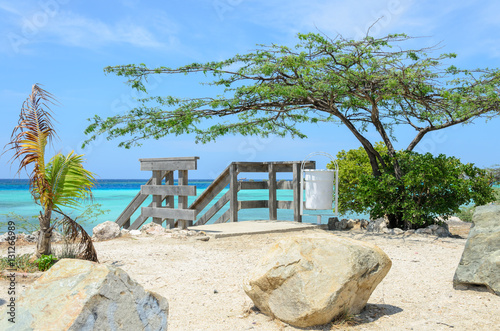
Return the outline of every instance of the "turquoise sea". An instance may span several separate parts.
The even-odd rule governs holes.
[[[101,205],[102,210],[110,210],[107,214],[101,216],[95,221],[81,223],[90,234],[94,225],[107,221],[115,221],[121,213],[140,190],[140,186],[145,184],[147,180],[143,179],[135,180],[104,179],[98,181],[98,186],[93,189],[94,198],[92,203]],[[38,223],[37,219],[30,216],[38,215],[41,209],[34,201],[30,195],[28,181],[21,179],[0,179],[0,222],[7,222],[10,218],[5,214],[12,212],[27,218],[32,222]],[[238,212],[239,221],[268,219],[268,209],[246,209]],[[238,200],[268,200],[268,190],[243,190],[238,193]],[[198,196],[211,184],[212,180],[190,180],[188,185],[196,185]],[[293,220],[293,210],[278,210],[278,220]],[[291,190],[277,190],[278,200],[293,200]],[[314,215],[303,215],[303,222],[316,223],[318,218]],[[310,214],[321,214],[333,216],[333,211],[305,211]],[[228,203],[208,224],[213,222],[229,208]],[[225,188],[219,195],[205,210],[217,201],[229,188]],[[139,216],[140,210],[131,219],[131,223]],[[146,206],[152,201],[149,197],[142,206]],[[197,197],[189,197],[189,204],[194,201]],[[322,222],[326,223],[329,216],[323,216]],[[78,211],[73,211],[70,215],[75,216],[79,215]],[[5,227],[0,227],[0,234],[6,231]],[[64,212],[72,210],[67,208]]]

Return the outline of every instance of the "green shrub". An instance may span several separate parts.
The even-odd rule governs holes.
[[[375,147],[382,156],[387,166],[382,169],[382,174],[377,177],[373,176],[368,157],[363,148],[347,151],[342,151],[337,154],[337,162],[339,166],[339,212],[344,213],[351,211],[357,213],[369,213],[372,218],[377,218],[385,215],[396,220],[397,227],[406,228],[413,228],[424,227],[434,223],[436,218],[440,216],[446,218],[460,211],[460,206],[471,203],[482,205],[495,200],[494,191],[489,185],[489,181],[485,171],[476,167],[472,164],[462,164],[459,159],[442,155],[434,156],[430,153],[422,154],[406,151],[398,151],[396,156],[403,174],[402,179],[397,179],[384,145],[378,142]]]
[[[49,255],[41,255],[41,257],[34,261],[38,264],[38,269],[41,271],[45,271],[49,269],[57,260],[57,258],[51,254]]]

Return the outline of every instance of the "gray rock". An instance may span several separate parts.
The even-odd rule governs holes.
[[[5,317],[0,320],[0,330],[115,330],[119,329],[134,330],[167,330],[168,308],[168,301],[159,295],[148,291],[129,277],[123,270],[110,266],[77,259],[62,259],[16,298],[16,324],[11,324]],[[6,310],[8,305],[4,305],[0,311],[1,316],[8,316]]]
[[[328,230],[336,230],[337,228],[337,223],[339,223],[340,222],[338,218],[339,217],[330,217],[328,220]]]
[[[390,230],[390,233],[394,235],[400,235],[404,233],[406,231],[401,230],[403,229],[398,228],[394,228]]]
[[[120,226],[116,223],[111,221],[107,221],[105,222],[100,224],[93,228],[93,240],[98,241],[107,240],[115,238],[119,236],[120,236]]]
[[[254,303],[263,313],[295,326],[306,327],[325,324],[346,310],[353,314],[358,314],[365,306],[371,294],[388,272],[391,266],[391,261],[381,249],[372,244],[351,239],[338,237],[331,234],[291,236],[274,244],[244,282],[244,290]]]
[[[367,231],[370,232],[384,232],[384,229],[387,229],[387,219],[383,217],[370,221],[367,227]]]
[[[453,283],[455,288],[465,284],[485,285],[500,296],[500,205],[488,205],[486,206],[477,207],[473,217],[473,226],[470,232],[460,261],[454,276]]]
[[[433,233],[432,229],[431,229],[427,227],[428,228],[420,228],[416,230],[415,231],[416,234],[428,235],[432,235]]]

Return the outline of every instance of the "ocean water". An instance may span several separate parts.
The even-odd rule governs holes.
[[[97,187],[93,189],[93,199],[92,203],[101,205],[101,209],[110,211],[94,221],[85,221],[81,222],[86,231],[91,233],[94,226],[105,221],[115,221],[140,190],[140,186],[145,184],[147,180],[143,179],[137,180],[129,180],[105,179],[98,181]],[[23,216],[34,224],[38,223],[38,219],[31,217],[38,215],[42,209],[34,201],[29,192],[28,180],[18,179],[0,179],[0,224],[12,219],[6,215],[10,212]],[[245,209],[238,212],[239,221],[269,219],[268,209]],[[238,194],[238,200],[268,200],[268,190],[241,190]],[[323,214],[322,222],[326,223],[329,216],[334,216],[332,210],[306,211],[302,222],[317,223],[317,214]],[[196,185],[198,196],[211,184],[212,180],[190,180],[188,185]],[[277,190],[277,200],[293,200],[292,190]],[[293,211],[278,209],[278,220],[293,220]],[[218,200],[228,190],[228,186],[207,206],[200,216]],[[207,223],[212,223],[229,208],[229,203]],[[77,210],[63,209],[67,213],[75,217],[80,214]],[[131,217],[131,223],[140,215],[140,209]],[[150,203],[152,198],[150,196],[141,206],[146,206]],[[188,203],[191,204],[197,197],[188,197]],[[0,233],[4,233],[7,229],[3,225],[0,229]],[[148,218],[147,223],[152,220]]]

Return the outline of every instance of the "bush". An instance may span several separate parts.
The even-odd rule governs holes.
[[[31,260],[31,254],[25,254],[23,255],[16,255],[13,261],[9,260],[8,257],[4,257],[0,258],[0,270],[13,269],[22,272],[34,272],[38,270],[38,265]]]
[[[398,151],[396,155],[403,174],[402,178],[398,180],[394,175],[394,171],[383,144],[378,143],[375,147],[385,160],[387,167],[382,169],[382,174],[378,177],[373,177],[367,154],[363,148],[347,151],[342,151],[337,154],[337,162],[339,166],[339,212],[344,213],[351,211],[357,213],[369,213],[372,219],[385,216],[395,216],[398,221],[397,226],[405,229],[423,227],[435,223],[434,219],[440,216],[446,218],[460,211],[460,206],[473,202],[478,205],[485,204],[494,200],[494,191],[489,185],[488,177],[485,171],[476,167],[472,164],[462,164],[459,159],[441,154],[436,157],[429,153],[423,154],[407,151]]]
[[[54,265],[57,260],[57,258],[51,254],[49,255],[41,255],[41,257],[34,262],[38,264],[38,269],[41,271],[45,271],[49,269],[50,269],[51,266]]]

